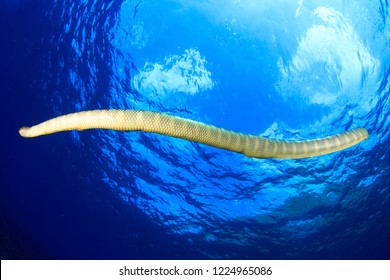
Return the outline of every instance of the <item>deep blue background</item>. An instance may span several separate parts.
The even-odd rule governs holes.
[[[202,259],[206,258],[307,259],[388,259],[390,255],[389,120],[389,9],[387,1],[362,2],[355,6],[329,1],[316,1],[297,10],[296,0],[275,4],[266,1],[261,8],[249,0],[237,7],[227,1],[199,5],[195,2],[167,1],[95,1],[2,1],[0,7],[1,45],[0,54],[1,104],[0,259]],[[370,131],[370,139],[351,150],[313,159],[286,161],[248,159],[243,156],[184,141],[143,133],[123,133],[99,131],[60,134],[25,140],[18,135],[21,125],[31,125],[62,113],[98,108],[127,108],[155,110],[182,116],[243,132],[279,138],[299,139],[325,136],[362,126]],[[319,37],[324,49],[316,52],[318,41],[309,41],[310,27],[325,27]],[[327,19],[316,15],[317,7],[327,7],[336,12]]]

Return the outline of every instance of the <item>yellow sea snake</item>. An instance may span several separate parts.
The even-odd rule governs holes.
[[[345,149],[354,145],[362,141],[368,137],[368,133],[366,129],[360,128],[325,138],[303,141],[286,141],[272,140],[257,136],[239,133],[188,119],[150,111],[130,110],[100,110],[84,111],[61,116],[54,118],[31,127],[22,127],[19,131],[20,135],[24,137],[34,137],[63,131],[74,130],[99,129],[109,129],[121,131],[140,131],[151,132],[202,143],[211,146],[244,154],[249,157],[262,158],[306,158],[330,153]]]

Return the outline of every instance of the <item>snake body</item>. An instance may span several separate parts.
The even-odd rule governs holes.
[[[19,131],[20,135],[29,138],[64,131],[75,130],[98,129],[109,129],[121,131],[140,131],[151,132],[202,143],[211,146],[235,152],[241,153],[249,157],[262,158],[285,158],[289,159],[298,158],[306,158],[331,153],[348,148],[362,141],[368,137],[368,133],[366,129],[362,128],[356,129],[329,137],[305,141],[282,141],[274,140],[252,135],[239,133],[188,119],[150,111],[130,110],[94,110],[79,112],[61,116],[54,118],[31,127],[22,127]]]

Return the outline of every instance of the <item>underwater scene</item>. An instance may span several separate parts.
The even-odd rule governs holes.
[[[0,4],[1,42],[0,72],[2,101],[1,112],[0,259],[390,259],[390,6],[387,0],[338,1],[334,0],[164,0],[18,0],[1,0]],[[72,130],[29,139],[20,136],[18,130],[24,126],[32,126],[63,114],[98,109],[144,110],[185,119],[244,134],[293,143],[323,138],[361,128],[368,130],[368,138],[351,147],[324,155],[287,159],[264,156],[257,157],[192,141],[191,130],[184,130],[183,137],[171,137],[179,128],[174,126],[171,134],[147,132],[142,126],[126,132],[109,129]],[[218,143],[228,140],[220,136],[206,136]],[[324,145],[337,141],[327,137]],[[153,126],[163,127],[162,120]]]

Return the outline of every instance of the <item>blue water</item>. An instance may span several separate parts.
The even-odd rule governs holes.
[[[23,259],[390,259],[390,120],[390,8],[387,0],[337,1],[244,0],[100,1],[65,0],[61,1],[4,1],[0,2],[1,51],[1,131],[0,258]],[[153,110],[200,121],[233,130],[277,139],[298,140],[322,137],[364,126],[370,133],[369,139],[345,151],[309,159],[291,160],[256,159],[179,139],[139,132],[128,133],[98,130],[62,133],[33,139],[23,139],[17,134],[20,126],[31,125],[61,114],[98,108],[119,108]]]

